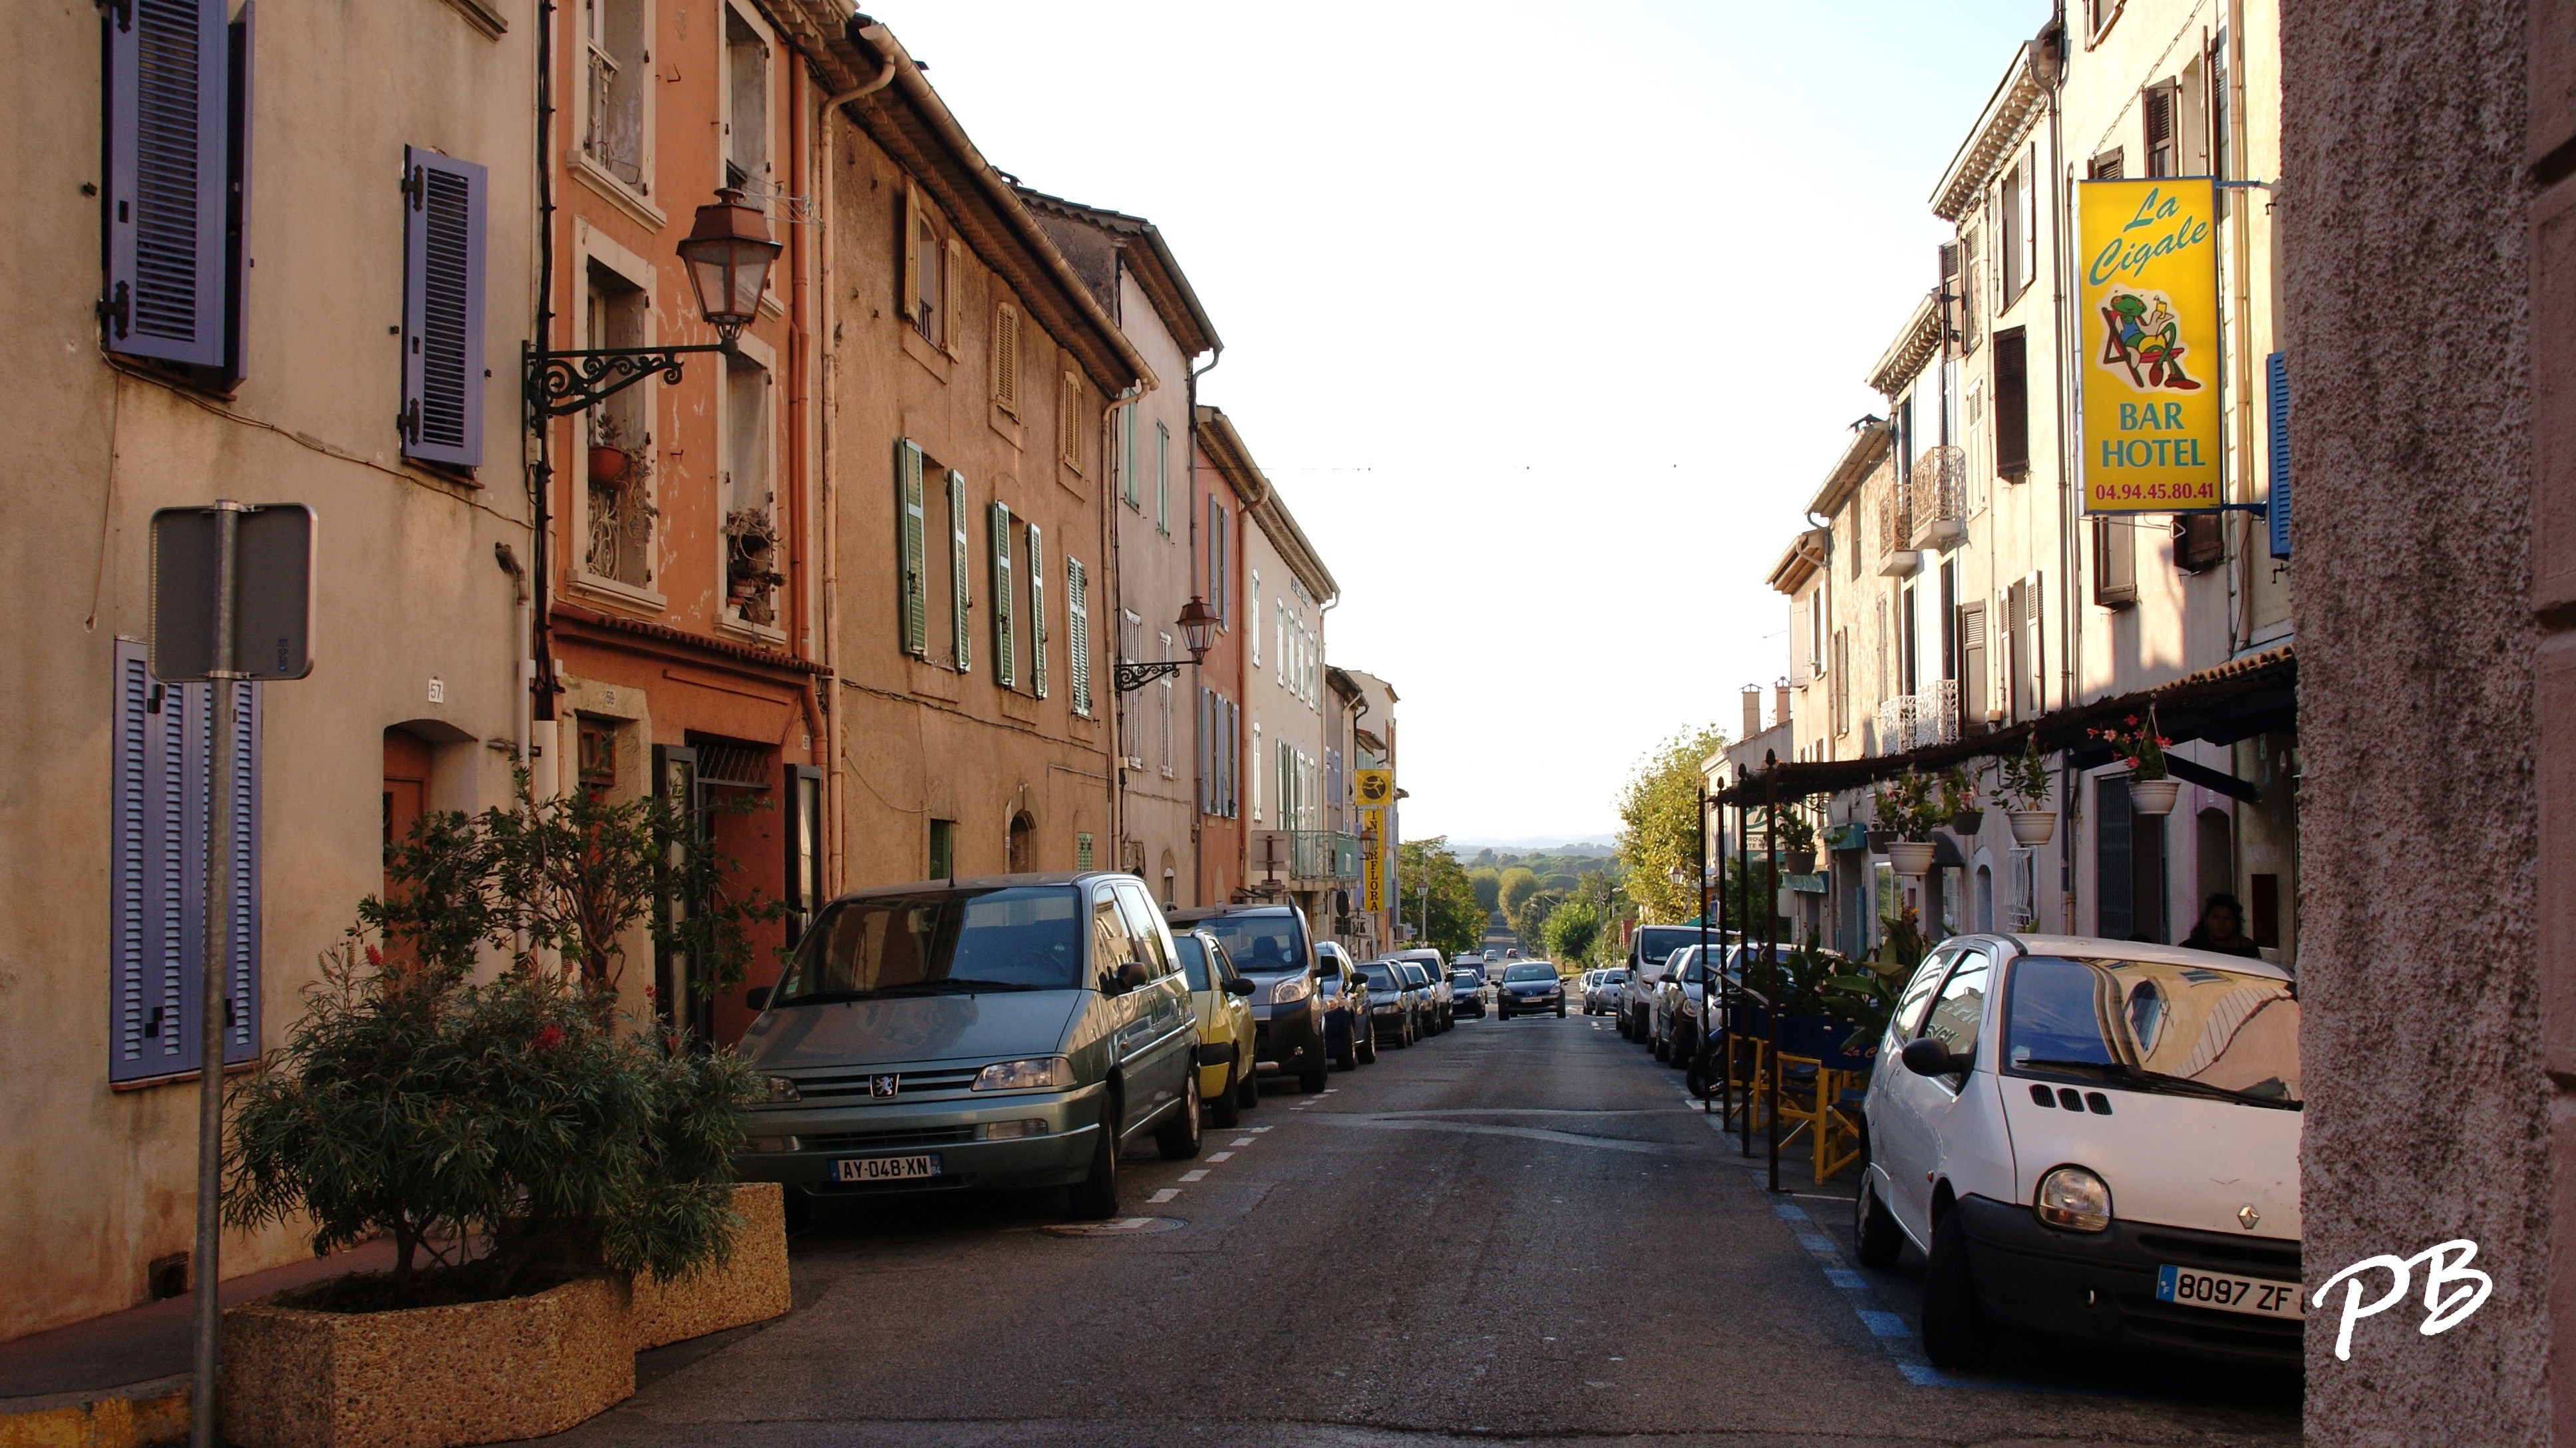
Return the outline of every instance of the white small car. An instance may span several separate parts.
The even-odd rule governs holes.
[[[1618,1008],[1620,993],[1626,979],[1626,971],[1622,968],[1602,968],[1589,972],[1582,990],[1585,1015],[1616,1013]]]
[[[1974,935],[1949,938],[1927,956],[1899,997],[1865,1101],[1867,1153],[1855,1205],[1855,1247],[1864,1265],[1890,1267],[1908,1243],[1925,1254],[1922,1346],[1937,1367],[1972,1367],[1990,1356],[1993,1324],[2121,1346],[2297,1370],[2302,1355],[2299,1010],[2295,982],[2279,967],[2260,960],[2142,943],[2075,937]]]

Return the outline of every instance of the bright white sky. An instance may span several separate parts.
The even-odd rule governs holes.
[[[1330,659],[1384,676],[1397,689],[1404,835],[1569,839],[1615,830],[1615,790],[1652,744],[1697,721],[1736,729],[1741,686],[1786,672],[1787,602],[1762,584],[1857,418],[1885,407],[1861,379],[1934,276],[1941,227],[1926,199],[2020,43],[2046,20],[2046,0],[1845,0],[1845,4],[1380,2],[1350,9],[1189,0],[889,0],[865,7],[903,39],[991,162],[1044,191],[1149,217],[1160,226],[1228,345],[1200,395],[1230,415],[1344,588],[1326,627]]]

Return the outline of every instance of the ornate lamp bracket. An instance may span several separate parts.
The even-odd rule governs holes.
[[[1181,661],[1162,661],[1146,663],[1117,663],[1115,673],[1116,691],[1120,693],[1134,692],[1157,680],[1176,675],[1184,665]]]
[[[549,352],[523,342],[523,391],[532,429],[546,419],[583,412],[626,388],[657,374],[667,383],[677,384],[683,377],[683,358],[688,354],[733,351],[730,339],[715,343],[645,348],[615,348]]]

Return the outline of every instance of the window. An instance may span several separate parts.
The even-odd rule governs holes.
[[[1159,765],[1161,773],[1168,778],[1175,776],[1174,697],[1174,676],[1167,675],[1159,681],[1160,743]],[[1172,659],[1172,639],[1169,633],[1159,633],[1160,659],[1167,662]]]
[[[214,689],[209,684],[155,684],[141,642],[120,640],[113,650],[115,717],[111,796],[110,915],[111,995],[108,1077],[111,1082],[141,1081],[198,1070],[204,949],[203,850],[207,835]],[[233,866],[228,910],[224,1053],[227,1063],[255,1059],[258,1053],[261,841],[259,835],[261,689],[253,683],[235,689],[236,709],[225,733],[236,779],[229,812]]]
[[[1253,767],[1250,778],[1251,790],[1251,816],[1256,823],[1264,821],[1262,753],[1262,724],[1257,720],[1252,723],[1250,732],[1252,749]]]
[[[653,478],[655,470],[653,439],[649,429],[650,401],[656,384],[649,380],[611,397],[588,411],[590,439],[586,512],[585,570],[595,578],[639,588],[649,587],[654,577]],[[646,344],[649,298],[643,286],[592,258],[588,261],[584,325],[588,347],[638,347]]]
[[[1257,668],[1261,663],[1261,650],[1259,632],[1259,606],[1261,595],[1260,575],[1256,568],[1250,571],[1247,599],[1247,639],[1250,655],[1250,664]]]
[[[1048,696],[1047,646],[1049,637],[1045,601],[1042,531],[1039,525],[1031,523],[1026,526],[1026,570],[1028,582],[1028,607],[1030,623],[1030,675],[1033,696],[1042,700]]]
[[[2036,718],[2044,709],[2044,654],[2042,648],[2041,574],[2035,573],[2011,583],[2002,596],[2006,633],[2004,641],[2004,670],[2007,683],[2006,705],[2013,720]]]
[[[784,581],[772,473],[771,373],[751,357],[740,352],[725,358],[722,427],[725,463],[722,483],[727,605],[741,622],[772,629],[777,624],[776,588]]]
[[[1084,459],[1082,418],[1084,398],[1080,382],[1075,372],[1068,370],[1061,373],[1059,401],[1059,459],[1078,474],[1082,469]]]
[[[2180,155],[2178,115],[2179,88],[2170,83],[2146,88],[2141,94],[2147,176],[2151,178],[2171,177],[2180,173]]]
[[[1087,577],[1085,566],[1077,559],[1067,557],[1068,643],[1068,668],[1073,714],[1088,719],[1093,711]]]
[[[899,527],[899,609],[902,652],[927,660],[927,576],[922,449],[907,438],[896,442],[896,485]]]
[[[1833,656],[1830,682],[1832,706],[1833,730],[1837,738],[1848,733],[1850,720],[1848,643],[1847,630],[1836,629],[1833,636]]]
[[[1996,211],[2002,235],[1997,260],[1999,288],[1995,309],[2000,316],[2017,299],[2031,279],[2023,257],[2026,223],[2022,202],[2026,185],[2022,171],[2017,166],[2005,173],[1998,185]]]
[[[1133,690],[1122,690],[1118,695],[1119,753],[1129,768],[1141,768],[1143,764],[1142,724],[1139,715],[1140,702]],[[1141,616],[1134,611],[1121,609],[1120,661],[1130,663],[1141,662]]]
[[[988,526],[991,607],[994,651],[993,672],[997,685],[1008,690],[1017,686],[1017,653],[1013,614],[1016,597],[1011,516],[1006,504],[996,501],[989,505]]]
[[[959,273],[962,269],[962,245],[945,238],[928,202],[917,186],[906,189],[904,246],[900,311],[923,340],[954,354]]]
[[[1806,604],[1808,627],[1807,650],[1810,676],[1822,676],[1827,670],[1826,644],[1826,596],[1822,587],[1810,590]]]
[[[955,856],[955,825],[953,821],[934,819],[928,823],[928,866],[925,879],[954,878],[956,873]]]
[[[963,475],[952,469],[947,473],[947,493],[950,534],[951,611],[952,657],[954,668],[961,673],[971,672],[971,611],[972,607],[968,528],[968,506]]]
[[[239,378],[242,199],[248,192],[249,17],[226,27],[224,0],[137,0],[113,8],[117,19],[107,26],[107,235],[104,309],[111,351],[174,364],[223,369],[226,385]]]
[[[1095,868],[1094,836],[1089,832],[1077,832],[1075,838],[1076,869],[1086,871]]]
[[[2108,29],[2121,12],[2125,0],[2083,0],[2088,34],[2095,41]]]
[[[2228,60],[2228,36],[2222,28],[2210,41],[2207,58],[2210,172],[2216,178],[2223,180],[2231,178],[2232,151],[2231,147]]]
[[[1920,1030],[1923,1038],[1939,1040],[1957,1057],[1975,1054],[1981,1033],[1982,1009],[1988,986],[1989,968],[1987,958],[1982,952],[1966,951],[1939,990]]]
[[[1963,725],[1970,729],[1983,728],[1987,722],[1988,662],[1986,605],[1982,601],[1957,605],[1956,631],[1958,636],[1960,695]]]
[[[1982,339],[1983,299],[1983,260],[1980,254],[1980,232],[1972,227],[1961,232],[1958,247],[1959,266],[1957,319],[1961,352],[1973,352]],[[1955,398],[1957,392],[1955,388],[1949,390],[1948,396]],[[1955,428],[1950,435],[1957,436]]]
[[[802,936],[831,896],[825,880],[825,853],[823,847],[823,770],[812,765],[790,764],[784,766],[786,845],[784,901],[798,913],[788,935],[790,942]]]
[[[1170,534],[1169,517],[1170,475],[1169,463],[1170,437],[1168,428],[1159,421],[1156,425],[1156,468],[1155,515],[1157,530],[1167,536]]]
[[[642,194],[650,195],[648,144],[651,66],[648,43],[647,0],[584,0],[584,71],[587,103],[581,152],[588,161]]]
[[[1120,482],[1123,501],[1133,510],[1141,510],[1138,484],[1137,409],[1131,404],[1121,409],[1119,426],[1121,439]]]
[[[2035,140],[2029,147],[2020,173],[2022,182],[2019,193],[2020,208],[2018,229],[2021,257],[2019,272],[2023,287],[2027,288],[2036,278],[2040,256],[2038,236],[2039,205],[2038,200],[2043,184],[2038,144]]]
[[[2026,477],[2030,471],[2028,411],[2027,339],[2024,329],[2016,328],[1997,332],[1993,357],[1992,447],[1996,472],[2007,477]]]
[[[2124,175],[2124,151],[2118,147],[2093,157],[2088,166],[2088,177],[2092,179],[2121,179]]]
[[[404,188],[405,244],[402,398],[399,426],[406,458],[463,468],[478,466],[482,448],[486,168],[421,149],[406,147]]]
[[[1223,628],[1230,624],[1231,614],[1230,564],[1226,509],[1212,496],[1209,500],[1209,528],[1207,597],[1218,615],[1218,627]]]
[[[997,304],[993,328],[991,392],[994,402],[1004,410],[1016,416],[1020,406],[1020,347],[1021,313],[1014,303]]]
[[[2124,517],[2097,515],[2090,519],[2092,529],[2093,575],[2092,598],[2097,605],[2114,609],[2132,606],[2137,600],[2134,529],[2130,520]]]
[[[770,167],[768,94],[770,48],[762,32],[736,7],[725,7],[726,84],[726,142],[725,181],[728,186],[766,193]]]

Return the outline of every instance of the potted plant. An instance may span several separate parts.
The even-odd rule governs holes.
[[[2046,807],[2050,788],[2046,762],[2037,749],[2035,730],[2022,753],[2002,759],[2000,795],[2004,801],[2016,845],[2035,848],[2052,839],[2057,815]]]
[[[2135,714],[2127,716],[2122,725],[2087,732],[2110,743],[2116,755],[2132,765],[2128,780],[2132,806],[2135,813],[2160,816],[2170,814],[2175,805],[2180,782],[2168,778],[2165,750],[2173,741],[2159,734],[2152,709],[2143,725]]]
[[[728,563],[728,599],[742,619],[753,624],[772,625],[776,619],[774,591],[786,578],[775,568],[779,540],[776,523],[766,510],[745,508],[728,514],[724,522]]]
[[[1930,871],[1936,853],[1931,834],[1946,817],[1944,806],[1934,798],[1934,781],[1911,769],[1881,796],[1894,801],[1894,823],[1898,836],[1885,850],[1899,875],[1922,876]],[[1889,817],[1883,807],[1882,822]]]
[[[1865,841],[1870,852],[1882,854],[1901,837],[1902,807],[1888,788],[1882,787],[1873,792],[1874,821],[1865,832]]]
[[[1793,808],[1765,811],[1766,826],[1772,831],[1779,851],[1780,867],[1784,873],[1801,875],[1814,872],[1816,864],[1816,832],[1801,812]]]
[[[622,424],[615,415],[602,411],[594,416],[591,429],[591,440],[588,450],[588,477],[593,486],[614,487],[623,483],[634,461],[634,455],[627,445]]]
[[[1940,779],[1941,807],[1945,811],[1949,828],[1960,837],[1972,837],[1981,831],[1985,812],[1976,801],[1976,782],[1964,765],[1957,765],[1944,772]]]

